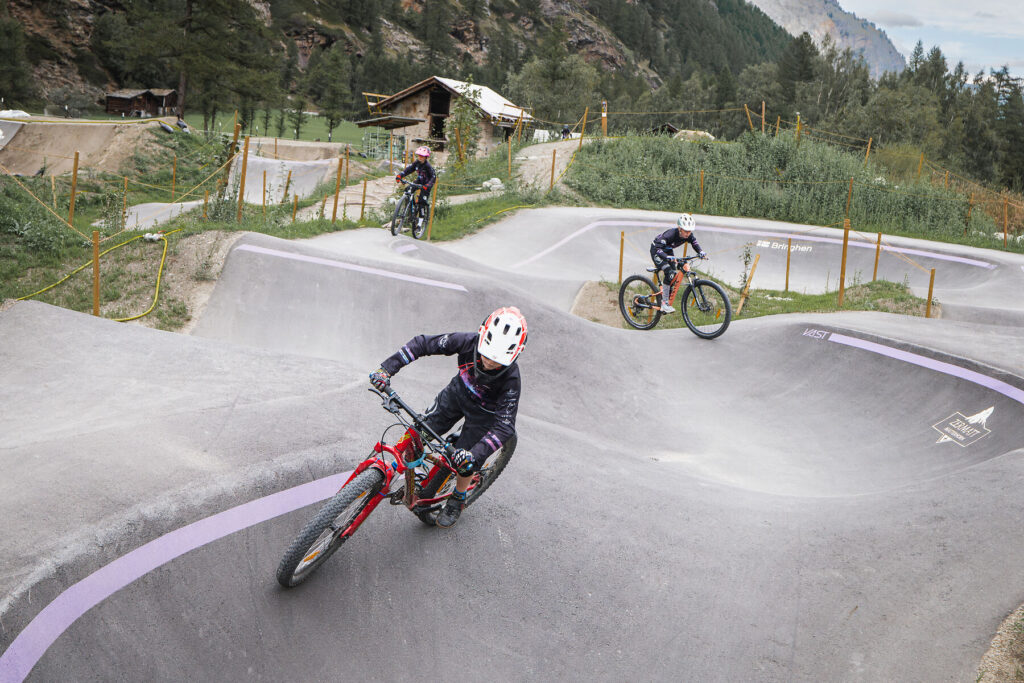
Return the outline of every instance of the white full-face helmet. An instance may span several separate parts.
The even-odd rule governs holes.
[[[677,220],[677,227],[682,230],[688,231],[693,231],[695,226],[695,222],[691,214],[687,213],[682,213]]]
[[[515,362],[525,346],[527,339],[527,322],[517,307],[503,307],[492,312],[479,328],[479,337],[476,351],[478,358],[475,364],[477,372],[492,377],[500,375]],[[485,371],[479,361],[479,357],[485,358],[504,366],[494,371]]]

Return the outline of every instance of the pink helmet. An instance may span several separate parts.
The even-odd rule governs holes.
[[[415,152],[416,156],[429,157],[431,153],[429,148],[426,146],[419,146]]]

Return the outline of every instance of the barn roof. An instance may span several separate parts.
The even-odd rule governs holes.
[[[530,121],[533,117],[527,113],[520,107],[514,104],[487,86],[472,84],[463,81],[435,76],[430,77],[399,92],[376,102],[375,105],[378,110],[391,106],[404,99],[436,84],[440,85],[455,95],[463,97],[468,88],[478,91],[480,97],[479,108],[493,119],[508,122],[516,122],[522,114],[524,121]]]

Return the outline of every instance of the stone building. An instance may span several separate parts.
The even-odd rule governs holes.
[[[449,115],[453,98],[462,97],[468,86],[479,92],[480,129],[479,154],[484,155],[505,141],[519,125],[525,128],[532,124],[533,117],[522,108],[509,101],[488,87],[447,78],[433,76],[390,96],[364,92],[371,117],[356,124],[362,127],[379,127],[405,137],[406,144],[410,149],[423,144],[442,152],[448,142],[444,133],[445,121]]]

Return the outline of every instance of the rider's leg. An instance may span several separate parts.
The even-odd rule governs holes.
[[[675,278],[676,270],[669,265],[663,269],[662,282],[662,300],[661,311],[668,313],[674,312],[675,309],[670,305],[670,297],[672,288],[672,284]]]

